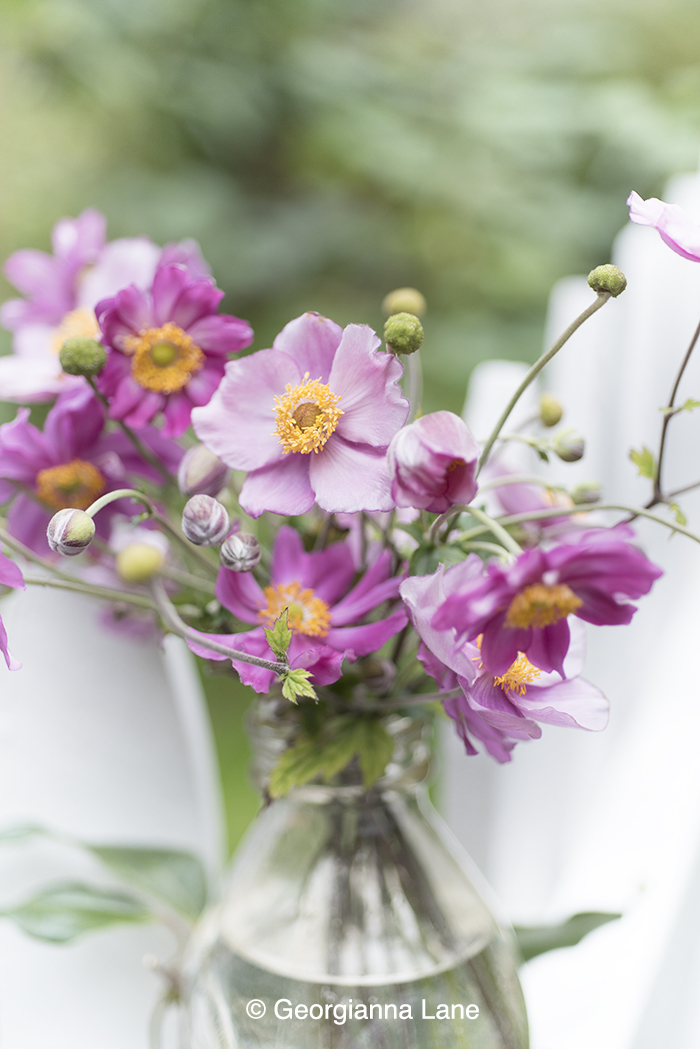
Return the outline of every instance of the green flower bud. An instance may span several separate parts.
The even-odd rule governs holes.
[[[559,423],[563,415],[563,411],[562,407],[555,397],[549,393],[543,393],[540,398],[539,402],[540,416],[540,422],[547,428],[553,427]]]
[[[160,569],[164,561],[164,553],[153,545],[143,542],[133,542],[117,553],[116,564],[117,573],[123,581],[130,583],[144,583],[151,579]]]
[[[53,551],[65,556],[75,556],[83,552],[90,544],[95,534],[95,525],[93,519],[81,509],[65,508],[60,510],[52,517],[47,529],[47,538],[49,546]]]
[[[572,500],[575,505],[591,505],[599,502],[602,497],[602,487],[596,482],[585,482],[574,488],[571,492],[571,496]]]
[[[626,277],[618,267],[611,264],[606,264],[597,267],[590,272],[588,276],[588,284],[595,292],[608,292],[615,298],[624,291],[627,285]]]
[[[577,431],[573,429],[563,430],[556,434],[552,442],[552,449],[559,458],[565,462],[575,462],[579,460],[583,457],[585,448],[585,442],[583,436]]]
[[[59,353],[59,358],[62,370],[68,374],[76,376],[93,377],[99,374],[105,366],[107,355],[103,346],[94,339],[83,337],[74,337],[67,340],[63,345]]]
[[[382,303],[382,311],[387,315],[405,312],[419,316],[423,316],[427,308],[427,303],[421,292],[414,288],[404,287],[395,290],[387,294]]]
[[[410,354],[419,349],[423,342],[424,334],[422,326],[418,317],[405,311],[390,316],[385,323],[384,330],[384,336],[388,349],[395,354]]]

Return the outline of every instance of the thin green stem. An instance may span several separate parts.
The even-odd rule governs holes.
[[[0,541],[22,556],[26,560],[40,566],[54,575],[66,580],[73,581],[73,577],[59,569],[51,562],[36,554],[19,541],[12,536],[4,529],[0,528]]]
[[[410,406],[409,415],[407,419],[407,424],[413,422],[416,418],[420,409],[422,396],[423,381],[421,361],[419,355],[420,351],[418,350],[404,358],[406,362],[407,390],[407,396]]]
[[[25,574],[24,579],[28,585],[45,586],[84,594],[99,599],[111,601],[118,603],[125,603],[157,612],[155,604],[145,595],[140,595],[127,591],[97,586],[74,579],[61,579]]]
[[[484,446],[477,466],[477,476],[487,461],[494,444],[513,409],[524,392],[539,373],[564,345],[579,327],[611,298],[610,292],[599,292],[595,301],[573,321],[553,346],[539,358],[537,362],[531,367],[506,406]]]
[[[689,362],[694,349],[700,336],[700,322],[695,330],[690,343],[682,361],[673,386],[662,424],[657,462],[657,468],[653,483],[653,495],[646,507],[648,509],[663,500],[661,481],[663,460],[668,427],[671,419],[675,413],[670,410],[674,407],[676,397],[682,377]]]
[[[123,420],[113,420],[119,426],[138,452],[140,456],[152,465],[161,474],[168,484],[173,484],[173,479],[171,475],[153,452],[151,452],[131,429]],[[108,412],[109,409],[109,402],[99,390],[93,378],[85,377],[88,383],[97,397]]]
[[[200,646],[233,659],[270,670],[279,675],[284,675],[289,669],[289,664],[260,658],[218,643],[190,628],[181,620],[175,608],[170,601],[161,581],[155,578],[151,583],[151,591],[161,617],[170,630],[185,639],[193,642]]]
[[[494,519],[478,508],[473,507],[469,507],[468,512],[490,530],[492,534],[501,540],[506,550],[517,557],[522,553],[522,548],[498,521]]]
[[[475,541],[462,544],[459,544],[462,549],[477,550],[482,550],[486,552],[492,553],[502,558],[506,556],[508,552],[503,547],[493,543]]]

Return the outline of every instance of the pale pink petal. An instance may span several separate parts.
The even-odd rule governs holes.
[[[385,448],[408,417],[409,405],[402,395],[398,382],[403,372],[402,366],[393,354],[377,351],[380,342],[373,330],[364,325],[350,325],[345,329],[332,366],[329,381],[330,389],[341,398],[340,407],[344,413],[340,418],[336,432],[348,441]]]
[[[308,371],[310,380],[319,379],[326,384],[331,371],[334,355],[340,343],[343,332],[338,324],[314,312],[308,312],[287,324],[274,341],[273,348],[286,352],[298,362],[302,376]]]
[[[236,352],[250,345],[253,339],[253,330],[247,322],[234,316],[223,314],[216,314],[211,316],[205,317],[188,327],[188,333],[194,340],[197,345],[208,354],[223,356]]]
[[[298,367],[290,356],[277,350],[262,350],[240,360],[229,362],[226,366],[225,375],[213,397],[205,407],[195,409],[192,414],[192,424],[199,439],[227,465],[238,470],[255,470],[286,457],[275,431],[276,421],[274,397],[283,394],[287,383],[298,384],[303,380]]]
[[[308,456],[290,454],[280,461],[250,472],[242,487],[239,501],[242,508],[252,517],[256,518],[266,511],[286,516],[295,516],[309,511],[314,504],[314,494],[309,481]]]
[[[633,190],[627,202],[630,206],[630,219],[636,223],[655,227],[662,239],[671,249],[685,258],[694,261],[700,261],[700,226],[680,206],[667,204],[653,197],[645,201]]]
[[[43,403],[54,398],[63,390],[81,386],[85,383],[81,377],[67,376],[57,367],[54,359],[39,361],[9,355],[0,359],[0,400],[24,403]]]
[[[607,726],[609,714],[609,703],[601,690],[581,677],[577,677],[546,688],[529,686],[525,696],[517,697],[517,704],[527,715],[541,722],[567,727],[577,727],[591,731],[601,731]]]
[[[390,491],[390,484],[385,453],[369,446],[352,444],[340,437],[337,432],[332,435],[319,453],[313,453],[306,457],[310,460],[309,473],[311,484],[319,506],[330,512],[386,511],[393,507]]]
[[[107,220],[103,214],[95,209],[87,208],[76,218],[63,218],[56,223],[52,232],[52,245],[54,253],[58,258],[68,259],[78,267],[93,262],[104,245],[107,231]]]
[[[116,295],[118,291],[133,283],[142,290],[151,286],[159,256],[159,248],[147,238],[122,238],[107,244],[101,252],[97,262],[78,277],[77,306],[93,309],[100,300]]]

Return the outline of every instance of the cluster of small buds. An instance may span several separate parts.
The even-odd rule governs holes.
[[[239,573],[252,571],[259,564],[261,557],[261,548],[258,540],[254,535],[244,532],[229,535],[220,547],[220,556],[221,562],[225,568]]]
[[[228,467],[204,445],[200,444],[189,449],[182,458],[178,471],[178,483],[180,491],[183,495],[190,496],[200,495],[217,496],[226,485],[229,473]]]
[[[212,546],[219,545],[225,538],[231,527],[230,519],[226,508],[212,496],[205,494],[197,494],[188,500],[183,510],[181,526],[183,533],[190,542],[198,546]]]
[[[95,525],[93,519],[82,510],[71,508],[60,509],[52,518],[47,529],[47,539],[51,550],[65,556],[75,556],[80,554],[90,546],[95,534]]]

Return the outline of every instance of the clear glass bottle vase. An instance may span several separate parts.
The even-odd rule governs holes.
[[[194,939],[187,967],[188,1004],[193,1049],[461,1049],[528,1049],[527,1020],[511,945],[472,885],[428,799],[426,784],[430,763],[430,726],[423,717],[396,716],[385,722],[395,741],[394,756],[382,779],[369,790],[346,774],[341,785],[311,785],[296,789],[265,807],[236,855],[222,902],[206,915]],[[290,729],[274,699],[260,705],[251,729],[256,751],[255,778],[263,788],[269,771],[290,740]]]

